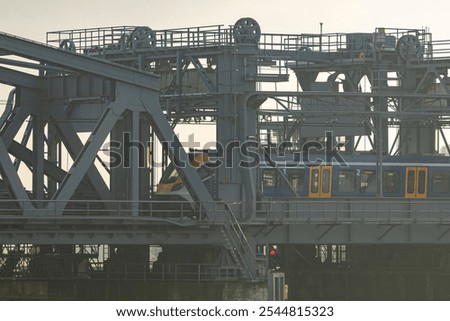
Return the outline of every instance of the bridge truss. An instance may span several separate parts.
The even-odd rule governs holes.
[[[438,154],[440,145],[450,152],[446,132],[449,122],[449,93],[450,41],[434,41],[430,32],[422,29],[377,29],[372,33],[328,34],[262,34],[257,21],[243,17],[233,27],[211,26],[154,31],[144,25],[60,31],[47,33],[47,45],[0,33],[0,82],[13,87],[0,118],[0,241],[6,270],[18,271],[17,253],[25,249],[20,244],[39,248],[40,253],[54,253],[56,247],[72,246],[70,253],[75,254],[75,246],[116,244],[134,254],[131,245],[211,245],[220,249],[212,265],[219,267],[212,274],[218,276],[222,267],[233,266],[232,276],[252,280],[264,280],[267,268],[265,257],[256,251],[259,244],[448,244],[450,237],[449,200],[388,199],[383,197],[382,177],[378,177],[378,196],[373,198],[308,199],[299,197],[291,186],[291,195],[281,200],[262,196],[258,168],[240,168],[241,155],[233,149],[230,153],[230,165],[217,169],[213,188],[208,190],[193,166],[184,166],[178,170],[193,201],[187,210],[184,204],[156,199],[157,162],[167,166],[167,159],[157,154],[158,149],[174,163],[186,162],[188,157],[174,130],[179,124],[214,124],[217,142],[224,146],[236,143],[251,142],[266,150],[288,142],[288,150],[300,149],[310,140],[326,141],[326,132],[332,132],[343,153],[374,153],[380,161],[384,155]],[[122,157],[119,161],[111,156],[115,148]],[[77,248],[85,257],[87,251]]]

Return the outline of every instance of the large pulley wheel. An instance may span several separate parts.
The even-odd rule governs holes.
[[[131,34],[131,40],[132,48],[135,49],[141,49],[152,48],[156,46],[156,34],[151,28],[147,27],[136,27]]]
[[[259,25],[255,19],[246,17],[248,18],[242,18],[237,21],[234,26],[233,32],[234,38],[236,43],[251,43],[258,44],[261,34],[261,30]]]
[[[68,39],[61,41],[59,48],[73,52],[76,52],[76,48],[75,44],[72,40]]]
[[[397,52],[400,58],[405,61],[415,61],[421,59],[423,52],[423,48],[418,38],[414,35],[404,35],[398,40],[397,47]]]

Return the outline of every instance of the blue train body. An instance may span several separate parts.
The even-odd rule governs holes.
[[[450,197],[450,158],[445,156],[387,156],[378,161],[375,155],[342,155],[343,162],[337,162],[333,155],[311,155],[308,160],[299,162],[293,156],[275,157],[261,165],[262,195],[269,197],[299,197],[320,198],[343,197],[373,197],[377,196],[390,197],[421,198],[440,197]]]

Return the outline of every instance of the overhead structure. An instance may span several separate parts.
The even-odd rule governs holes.
[[[230,27],[218,26],[157,30],[143,25],[48,32],[46,45],[0,33],[0,82],[14,87],[0,118],[0,242],[13,252],[10,244],[34,244],[39,247],[63,245],[116,245],[119,253],[140,253],[138,263],[147,264],[147,245],[209,245],[206,256],[214,256],[212,275],[217,278],[226,266],[234,266],[226,275],[258,282],[267,277],[267,261],[259,245],[280,244],[448,244],[450,215],[447,165],[450,161],[440,153],[442,146],[448,153],[449,97],[450,42],[434,41],[427,29],[377,29],[373,32],[338,34],[264,34],[256,20],[245,16]],[[186,146],[176,136],[177,126],[211,124],[215,126],[215,143],[207,146]],[[170,163],[178,165],[171,178],[179,185],[171,190],[157,191],[157,183]],[[294,173],[288,163],[310,154],[326,158],[324,164],[311,161]],[[216,161],[221,164],[202,173],[203,165],[193,166],[192,154],[208,152],[208,162]],[[341,159],[350,164],[346,171],[332,162]],[[428,192],[420,190],[424,176]],[[27,73],[15,67],[31,69],[35,73]],[[122,263],[129,258],[124,254],[117,260]],[[135,244],[143,245],[138,251],[130,248]]]

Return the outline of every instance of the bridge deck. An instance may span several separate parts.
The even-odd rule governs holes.
[[[238,223],[246,231],[250,231],[257,241],[267,242],[274,239],[279,243],[356,243],[446,243],[450,239],[450,201],[433,199],[421,200],[408,200],[396,198],[342,199],[323,200],[303,199],[266,199],[258,202],[257,211],[253,219]],[[116,211],[101,208],[98,201],[78,201],[70,203],[61,217],[45,209],[24,210],[13,207],[17,201],[0,200],[0,242],[7,244],[13,241],[21,243],[47,243],[78,244],[88,241],[95,244],[108,243],[112,240],[126,244],[145,244],[176,243],[183,239],[184,244],[200,244],[207,240],[212,243],[220,243],[224,240],[217,234],[224,224],[230,224],[226,217],[230,214],[222,202],[213,202],[210,207],[215,212],[217,219],[209,221],[203,211],[192,210],[189,204],[170,202],[170,209],[167,202],[140,202],[139,216],[133,218],[131,202],[111,202]],[[184,235],[186,238],[170,238],[174,235]],[[240,204],[227,204],[232,208],[236,208]]]

